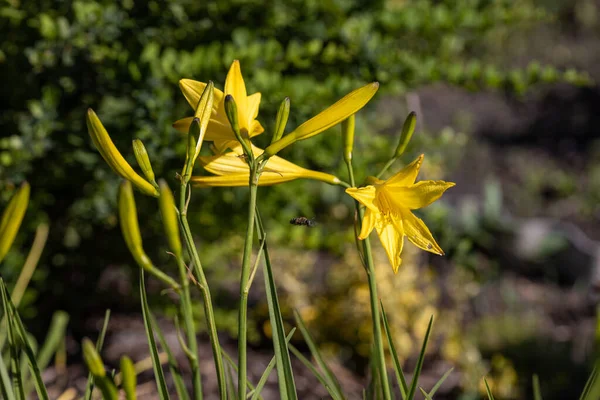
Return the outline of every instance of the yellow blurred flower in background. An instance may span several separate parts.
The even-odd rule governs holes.
[[[415,216],[411,210],[422,208],[432,203],[441,197],[444,192],[455,184],[451,182],[439,181],[421,181],[415,184],[424,156],[422,155],[414,161],[389,179],[384,181],[376,179],[374,184],[359,188],[350,188],[345,191],[367,208],[363,221],[359,239],[366,239],[375,227],[395,273],[397,272],[401,262],[401,254],[405,235],[413,244],[422,249],[440,255],[444,254],[442,250],[423,221]]]
[[[261,99],[261,93],[258,92],[248,96],[238,60],[234,60],[230,68],[226,78],[224,91],[215,88],[212,114],[204,140],[210,141],[235,140],[235,136],[231,127],[225,111],[225,99],[226,95],[232,95],[237,105],[239,126],[242,135],[252,137],[261,134],[264,130],[261,124],[256,120]],[[201,95],[207,84],[203,82],[183,78],[179,83],[181,90],[192,109],[196,110]],[[176,129],[184,133],[188,132],[193,116],[176,121],[173,125]]]

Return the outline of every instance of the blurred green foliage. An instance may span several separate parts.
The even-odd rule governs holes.
[[[116,190],[119,179],[105,166],[86,133],[84,118],[86,108],[93,106],[124,155],[133,163],[132,139],[139,138],[145,142],[157,176],[173,180],[184,159],[185,140],[170,124],[190,112],[176,84],[183,77],[223,84],[227,68],[233,59],[240,59],[249,92],[263,92],[260,120],[268,131],[259,139],[266,143],[280,99],[288,95],[292,102],[290,129],[349,91],[368,81],[378,80],[383,85],[378,97],[383,107],[387,96],[397,96],[438,80],[471,89],[484,87],[520,93],[539,82],[565,81],[578,84],[587,82],[587,76],[571,69],[565,72],[534,62],[521,69],[504,69],[490,49],[508,32],[523,32],[552,17],[530,0],[520,2],[477,0],[416,1],[304,0],[264,2],[251,0],[143,2],[78,0],[70,2],[9,0],[0,6],[0,79],[3,90],[0,102],[0,196],[6,201],[15,186],[27,177],[33,187],[29,227],[41,218],[53,221],[47,255],[37,273],[37,286],[60,298],[70,285],[95,288],[100,271],[108,264],[131,263],[116,227]],[[336,220],[348,229],[349,210],[341,206],[342,192],[317,183],[297,182],[282,187],[261,189],[259,200],[262,208],[277,211],[265,216],[276,229],[275,240],[299,239],[297,232],[290,232],[285,221],[300,214]],[[195,193],[192,217],[202,240],[217,241],[226,231],[242,232],[246,197],[243,189],[212,189]],[[366,135],[380,130],[396,136],[402,122],[374,115],[376,104],[359,117],[355,168],[363,172],[359,178],[372,174],[389,156],[391,137]],[[288,149],[283,156],[303,166],[343,175],[339,135],[332,133]],[[156,244],[159,220],[154,202],[139,199],[139,213],[146,242]],[[331,228],[326,237],[301,237],[309,247],[334,249],[344,235]],[[418,150],[428,140],[417,136],[408,152]],[[165,252],[151,245],[153,258],[166,261]],[[70,310],[87,307],[85,301],[77,305],[69,304]],[[53,265],[54,273],[47,278],[44,270]],[[20,265],[8,258],[7,267]],[[402,119],[408,110],[397,110]]]

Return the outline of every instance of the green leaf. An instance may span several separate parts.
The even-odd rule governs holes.
[[[294,310],[294,315],[300,330],[305,340],[308,345],[312,355],[315,359],[317,363],[324,375],[323,376],[327,383],[329,393],[334,399],[339,400],[346,398],[337,379],[323,359],[303,320],[297,310]]]
[[[0,393],[2,398],[8,400],[16,400],[12,389],[9,375],[4,362],[3,357],[0,356]]]
[[[426,400],[433,400],[431,395],[430,395],[421,387],[419,387],[419,389],[421,392],[425,399]]]
[[[267,245],[263,227],[258,211],[256,216],[259,227],[259,240],[265,240],[264,247],[264,255],[265,259],[264,268],[264,275],[270,320],[273,332],[273,342],[277,365],[278,380],[280,391],[281,400],[292,400],[297,399],[297,395],[288,348],[283,326],[283,321],[280,308]]]
[[[290,344],[289,347],[292,352],[311,372],[319,381],[327,391],[331,395],[333,399],[338,399],[335,390],[325,376],[317,370],[313,364],[296,348]]]
[[[412,400],[414,397],[418,383],[418,379],[422,368],[426,349],[430,334],[433,321],[433,316],[431,316],[422,346],[419,357],[417,361],[417,364],[414,371],[412,380],[411,385],[409,391],[407,395],[407,399]]]
[[[431,390],[428,394],[429,396],[433,398],[433,397],[439,388],[448,377],[453,372],[454,368],[450,368],[438,381]]]
[[[142,312],[148,341],[150,349],[156,383],[158,390],[160,399],[165,400],[169,399],[169,396],[166,383],[161,365],[158,351],[156,345],[151,319],[152,317],[148,306],[144,277],[144,270],[140,268],[140,288],[142,308]]]
[[[8,311],[9,339],[11,335],[11,325],[17,329],[13,329],[13,340],[19,340],[18,347],[22,347],[28,359],[31,372],[33,376],[38,396],[41,400],[50,400],[45,386],[42,379],[40,370],[37,364],[35,354],[27,338],[27,333],[14,305],[10,299],[3,281],[0,280],[0,284],[2,288],[4,309]],[[17,377],[21,382],[20,392],[24,390],[21,378],[20,368],[17,373]],[[13,341],[11,348],[15,350],[14,358],[18,357],[16,343]],[[19,360],[15,358],[15,366],[18,366]]]
[[[276,364],[276,358],[274,355],[264,371],[254,391],[249,393],[248,396],[252,395],[251,400],[257,400],[261,398],[260,394],[263,388],[266,383],[269,376]],[[288,345],[296,330],[294,327],[288,334],[286,338],[286,342]]]
[[[221,347],[221,352],[226,361],[229,365],[233,372],[234,371],[237,375],[239,372],[239,370],[236,364],[228,353],[222,348]],[[246,380],[246,385],[251,394],[252,393],[256,390],[255,389],[254,385],[248,380]],[[235,390],[234,392],[230,392],[232,393],[236,393]]]
[[[189,400],[189,395],[186,389],[182,374],[178,364],[173,354],[166,341],[163,333],[153,316],[151,316],[152,320],[152,325],[160,343],[161,347],[167,355],[168,363],[170,372],[173,379],[178,397],[181,400]]]
[[[126,400],[137,400],[136,392],[137,378],[135,368],[132,360],[126,355],[121,358],[120,364],[121,370],[122,383],[122,387],[124,391],[126,396]]]
[[[108,325],[110,318],[110,310],[106,310],[102,328],[99,335],[98,339],[96,343],[96,351],[101,352]],[[88,379],[86,387],[86,391],[84,395],[84,400],[92,400],[92,395],[94,387],[94,377],[90,372],[88,375]]]
[[[534,400],[542,400],[539,378],[537,374],[534,374],[532,378],[533,392],[533,394]]]
[[[49,330],[43,345],[37,355],[37,363],[40,369],[45,369],[48,365],[51,359],[64,339],[67,325],[69,320],[69,315],[63,311],[56,311],[53,315]]]
[[[383,306],[383,302],[380,302],[383,323],[388,343],[388,346],[390,350],[394,364],[394,369],[398,385],[401,393],[402,399],[406,400],[406,396],[409,389],[407,384],[403,370],[400,364],[398,355],[394,345],[389,324],[388,319]]]
[[[494,400],[494,397],[491,391],[487,381],[485,377],[484,380],[484,382],[486,387],[487,397],[488,395],[488,400]]]

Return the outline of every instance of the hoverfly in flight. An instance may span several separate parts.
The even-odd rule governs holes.
[[[313,220],[315,219],[311,219],[304,217],[295,217],[290,220],[290,224],[300,226],[314,227],[316,225],[316,221]]]

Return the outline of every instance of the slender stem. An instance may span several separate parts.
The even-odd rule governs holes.
[[[375,356],[377,365],[379,372],[379,377],[385,400],[390,400],[391,396],[386,367],[383,346],[380,317],[379,302],[377,291],[376,277],[372,255],[370,240],[367,236],[363,243],[365,270],[367,274],[369,288],[371,312],[375,349]],[[355,187],[355,181],[351,159],[346,162],[348,168],[348,172],[351,185]],[[355,200],[355,205],[360,225],[362,226],[364,210],[360,208],[359,203]],[[386,171],[396,159],[391,159],[378,176],[378,177]]]
[[[182,288],[181,301],[181,312],[183,316],[184,327],[186,334],[187,342],[187,346],[191,354],[188,358],[192,374],[193,392],[193,399],[202,399],[202,387],[198,357],[198,348],[196,336],[196,332],[193,318],[191,297],[190,293],[189,282],[186,267],[180,254],[176,256],[178,264]]]
[[[180,195],[180,222],[189,253],[194,263],[194,271],[200,287],[203,299],[206,322],[208,327],[216,371],[221,400],[227,400],[227,393],[224,368],[219,340],[215,322],[210,291],[207,281],[202,268],[198,252],[194,242],[187,218],[187,205],[186,200],[187,184],[182,184]]]
[[[256,212],[256,206],[259,172],[256,166],[251,164],[250,168],[249,187],[250,191],[248,215],[248,222],[242,263],[240,283],[240,299],[238,328],[238,361],[239,365],[238,380],[238,398],[242,400],[246,398],[247,364],[247,307],[249,291],[248,282],[251,270],[251,265],[252,247],[254,232],[254,223]]]
[[[376,176],[376,178],[380,179],[383,174],[389,169],[398,158],[396,157],[392,157],[385,165]]]

